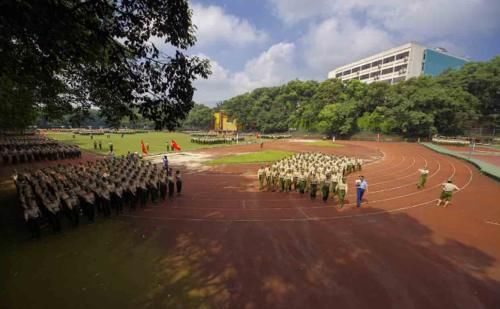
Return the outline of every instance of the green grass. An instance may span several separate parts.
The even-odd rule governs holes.
[[[141,140],[149,144],[150,150],[150,154],[157,154],[165,152],[167,143],[174,139],[183,151],[188,151],[203,148],[221,147],[225,145],[208,145],[191,143],[191,138],[189,134],[179,133],[154,132],[124,135],[123,139],[120,134],[110,134],[109,140],[106,135],[95,135],[93,141],[89,136],[85,136],[76,134],[74,139],[71,133],[46,133],[49,137],[68,143],[76,144],[85,150],[102,154],[107,154],[109,151],[109,142],[113,143],[114,151],[116,155],[125,155],[128,151],[141,153]],[[94,140],[102,142],[102,150],[94,151]]]
[[[15,187],[0,180],[0,308],[19,309],[31,308],[78,309],[118,308],[123,309],[183,308],[202,308],[208,301],[219,298],[219,292],[227,295],[224,278],[203,271],[218,258],[217,254],[211,254],[210,247],[213,243],[212,238],[206,239],[193,235],[189,229],[180,230],[179,225],[152,226],[130,222],[114,218],[108,219],[98,218],[95,224],[89,224],[82,217],[82,224],[76,228],[70,227],[64,218],[63,233],[54,234],[47,228],[42,231],[41,240],[29,240],[28,231],[18,218]],[[225,306],[209,306],[208,308]]]
[[[272,162],[277,161],[293,154],[293,152],[283,151],[274,151],[270,150],[268,151],[264,151],[233,155],[225,156],[206,162],[210,165],[229,164],[242,164],[249,163]]]
[[[329,141],[318,141],[305,143],[305,145],[317,146],[326,147],[343,147],[343,145],[339,144],[332,143],[332,142],[328,140]]]

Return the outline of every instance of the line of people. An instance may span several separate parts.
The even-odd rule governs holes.
[[[0,154],[4,165],[23,163],[46,160],[58,160],[72,158],[77,158],[81,157],[81,151],[79,147],[75,145],[67,145],[46,137],[37,135],[31,135],[29,136],[12,136],[0,138]]]
[[[287,192],[296,191],[302,194],[308,192],[312,200],[315,199],[319,190],[325,203],[332,193],[332,201],[337,196],[340,208],[344,206],[348,188],[346,177],[349,173],[356,171],[361,171],[363,163],[363,159],[349,158],[344,156],[340,157],[332,155],[319,153],[300,153],[283,159],[265,167],[263,166],[258,170],[259,190]]]
[[[26,223],[34,238],[40,237],[40,225],[47,221],[54,231],[61,231],[63,217],[67,218],[73,226],[78,226],[81,216],[85,215],[90,223],[95,221],[96,212],[105,217],[110,217],[113,210],[119,215],[127,205],[132,211],[139,205],[144,208],[150,202],[155,203],[168,197],[173,197],[175,192],[180,196],[182,189],[182,178],[179,170],[174,173],[172,168],[165,169],[141,160],[134,154],[130,154],[124,157],[106,159],[71,165],[58,165],[54,167],[44,168],[33,172],[25,171],[21,173],[16,172],[13,176]]]
[[[244,141],[244,137],[239,137],[233,136],[235,137],[192,137],[191,139],[191,143],[204,144],[230,144],[234,142],[239,142]]]

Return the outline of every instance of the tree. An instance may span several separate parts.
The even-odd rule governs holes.
[[[341,103],[329,104],[324,107],[318,115],[317,130],[322,133],[330,135],[331,134],[346,136],[352,133],[355,127],[356,115],[356,101],[348,101],[350,102]]]
[[[186,119],[183,123],[183,127],[187,129],[204,130],[208,130],[212,127],[213,123],[213,110],[205,105],[199,104],[195,104],[189,113]]]
[[[134,110],[138,109],[142,115],[154,121],[156,128],[174,129],[194,105],[192,101],[194,90],[192,83],[197,78],[207,78],[210,73],[208,60],[186,56],[184,51],[195,44],[195,27],[191,21],[191,11],[186,0],[161,0],[157,1],[139,0],[110,1],[106,0],[70,0],[62,1],[44,0],[36,1],[18,0],[7,0],[0,3],[0,82],[3,86],[8,85],[6,98],[13,98],[23,91],[31,114],[39,110],[49,118],[57,117],[75,108],[86,110],[93,106],[98,107],[108,122],[116,126],[124,116],[135,117]],[[155,41],[161,41],[175,49],[174,55],[164,55],[157,47]],[[26,122],[20,121],[18,126]],[[13,101],[5,103],[12,105]]]

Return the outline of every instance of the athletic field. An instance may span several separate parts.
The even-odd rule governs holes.
[[[215,145],[201,144],[191,143],[191,136],[185,133],[165,132],[153,132],[133,134],[124,134],[123,138],[120,134],[109,134],[109,139],[107,134],[101,135],[94,135],[92,140],[89,135],[83,135],[75,134],[73,139],[73,133],[64,133],[48,132],[46,136],[68,143],[76,144],[83,149],[100,154],[107,154],[109,151],[109,143],[113,144],[114,151],[116,155],[125,155],[129,151],[132,153],[136,152],[141,153],[141,139],[145,144],[149,144],[150,154],[157,154],[167,152],[167,141],[170,146],[171,140],[175,140],[180,147],[182,151],[188,151],[201,148],[221,147],[221,144]],[[101,141],[102,149],[94,150],[94,141]],[[245,142],[251,142],[255,141],[255,137],[247,137]]]
[[[420,145],[407,143],[339,142],[339,147],[301,142],[279,141],[265,144],[263,150],[256,144],[200,149],[177,155],[188,158],[173,167],[182,169],[184,177],[184,194],[158,204],[107,219],[99,218],[95,224],[83,224],[74,229],[65,224],[61,235],[44,230],[40,241],[29,241],[27,231],[16,218],[15,191],[11,182],[7,180],[10,168],[3,168],[1,190],[0,308],[319,308],[500,308],[500,184],[481,174],[471,165],[461,160],[438,154]],[[349,174],[348,204],[341,210],[330,199],[325,205],[319,198],[312,200],[297,193],[258,192],[256,174],[261,162],[235,163],[233,155],[250,154],[252,159],[262,151],[273,153],[313,151],[360,157],[367,162],[362,171],[369,185],[361,209],[355,209],[354,179],[361,173]],[[443,184],[450,176],[461,191],[454,193],[451,205],[446,208],[435,206]],[[430,170],[425,188],[417,190],[418,168],[426,167]],[[190,158],[204,157],[203,168],[195,168],[190,165]],[[92,160],[94,155],[85,155],[82,160]],[[183,142],[179,137],[176,141],[184,148]],[[221,158],[227,162],[212,162]]]

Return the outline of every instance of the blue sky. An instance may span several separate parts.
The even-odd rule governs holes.
[[[411,41],[415,41],[430,47],[446,47],[450,53],[480,61],[490,59],[500,52],[500,1],[496,0],[285,0],[234,0],[219,1],[198,0],[189,2],[194,12],[193,21],[198,27],[197,33],[198,43],[188,53],[210,59],[213,73],[208,80],[195,81],[196,92],[194,101],[212,106],[217,102],[259,87],[278,85],[294,79],[307,79],[324,80],[330,70],[338,66],[382,50]]]

